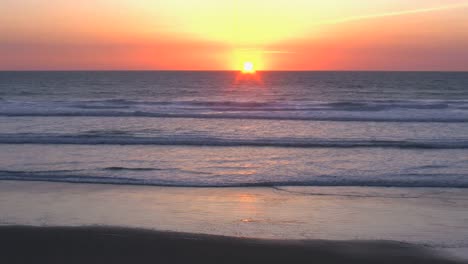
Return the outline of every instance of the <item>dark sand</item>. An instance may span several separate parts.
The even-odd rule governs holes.
[[[427,249],[409,244],[389,241],[280,241],[239,238],[193,234],[151,231],[139,229],[104,227],[45,227],[1,226],[0,231],[0,263],[154,263],[308,263],[462,263],[437,256]]]

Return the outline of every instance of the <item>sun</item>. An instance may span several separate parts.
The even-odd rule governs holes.
[[[255,71],[254,64],[251,62],[245,62],[244,61],[243,66],[242,72],[245,73],[255,73]]]

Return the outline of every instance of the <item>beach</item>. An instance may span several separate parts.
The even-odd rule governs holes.
[[[0,264],[54,264],[155,263],[246,264],[301,263],[334,264],[468,264],[468,48],[468,0],[434,0],[260,1],[170,0],[24,1],[0,0]]]
[[[11,227],[0,227],[0,245],[1,249],[0,262],[5,263],[202,263],[206,264],[215,263],[322,263],[326,264],[345,263],[454,263],[463,263],[437,256],[426,249],[409,244],[386,241],[295,241],[267,240],[227,237],[195,234],[149,231],[140,229],[117,228],[107,227],[27,227],[13,226]]]
[[[315,258],[320,259],[320,263],[341,263],[346,259],[354,259],[359,263],[383,263],[375,259],[392,263],[449,263],[439,259],[467,260],[466,230],[463,226],[468,218],[466,207],[467,192],[463,189],[447,191],[441,188],[430,188],[410,191],[399,188],[364,190],[357,188],[292,188],[281,190],[270,188],[184,188],[139,186],[2,181],[0,185],[1,235],[2,247],[9,257],[43,257],[46,264],[55,257],[71,263],[64,252],[75,252],[75,261],[92,261],[96,255],[111,259],[115,258],[115,252],[119,252],[120,260],[124,263],[144,249],[145,254],[138,256],[143,262],[152,256],[181,257],[169,263],[181,263],[185,260],[193,258],[202,263],[211,263],[218,254],[233,256],[222,263],[235,263],[261,259],[266,263],[293,258],[297,263],[308,262]],[[259,247],[258,251],[251,248],[252,243]],[[19,251],[31,253],[25,254],[15,254]],[[153,248],[165,248],[156,252]],[[101,246],[94,248],[93,242]]]

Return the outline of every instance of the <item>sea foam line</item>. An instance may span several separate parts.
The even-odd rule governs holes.
[[[280,120],[303,121],[328,121],[351,122],[423,122],[446,123],[463,123],[468,122],[468,116],[453,117],[428,115],[426,116],[393,116],[357,115],[336,114],[330,115],[272,115],[268,113],[261,114],[217,113],[192,113],[159,113],[139,111],[131,112],[107,111],[91,111],[75,112],[71,111],[53,112],[0,112],[0,116],[9,117],[135,117],[158,118],[183,118],[206,119],[235,119],[258,120]]]
[[[154,179],[148,180],[144,179],[109,176],[110,177],[96,176],[64,175],[57,175],[37,174],[30,172],[22,172],[10,173],[0,172],[0,181],[30,181],[53,182],[78,183],[99,184],[130,185],[173,187],[203,187],[207,188],[250,187],[271,187],[275,188],[282,187],[298,187],[302,186],[319,187],[394,187],[417,188],[421,187],[430,188],[468,188],[468,181],[427,180],[411,181],[398,180],[378,179],[369,180],[363,179],[343,179],[330,181],[324,180],[285,181],[239,182],[230,183],[214,182],[190,182],[192,181],[182,182],[172,181],[160,179]]]
[[[0,144],[61,144],[84,145],[150,145],[173,146],[203,146],[234,147],[239,146],[262,147],[281,147],[304,148],[397,148],[420,149],[468,149],[468,139],[436,141],[425,140],[393,140],[339,139],[335,140],[315,138],[266,138],[242,139],[214,137],[192,136],[177,136],[143,137],[123,136],[77,135],[62,135],[44,134],[40,135],[18,134],[0,134]]]

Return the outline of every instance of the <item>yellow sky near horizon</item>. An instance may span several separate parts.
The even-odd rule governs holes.
[[[103,0],[89,1],[53,0],[49,1],[31,0],[3,0],[0,4],[0,69],[176,69],[213,70],[238,69],[245,60],[253,61],[257,69],[288,70],[468,70],[468,8],[468,1],[454,0],[437,1],[367,0],[338,1],[290,0],[251,1],[243,0],[220,1],[212,0],[169,0],[161,1],[139,0]]]

